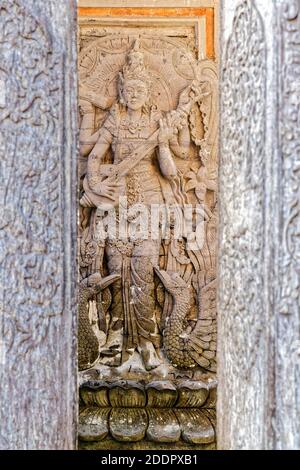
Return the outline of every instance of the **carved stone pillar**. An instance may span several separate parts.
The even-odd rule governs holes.
[[[220,213],[219,268],[218,391],[218,448],[233,449],[295,449],[300,447],[299,400],[300,377],[299,373],[300,319],[299,288],[300,284],[299,231],[300,216],[299,187],[299,122],[300,100],[299,86],[300,0],[276,0],[269,2],[262,0],[223,0],[222,5],[221,45],[223,44],[221,67],[221,110]]]
[[[76,81],[76,19],[75,2],[55,0],[0,0],[0,181],[0,277],[1,281],[0,320],[0,449],[70,449],[76,446],[77,395],[76,346],[77,327],[76,314],[76,159],[77,144]]]

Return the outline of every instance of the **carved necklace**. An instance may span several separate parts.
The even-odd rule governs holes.
[[[132,122],[128,116],[123,118],[122,119],[120,125],[121,128],[127,130],[132,134],[134,134],[138,131],[140,132],[143,128],[147,127],[149,124],[148,120],[144,117],[143,117],[139,120],[135,122]]]

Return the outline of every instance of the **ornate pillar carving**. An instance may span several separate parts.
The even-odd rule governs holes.
[[[299,396],[300,382],[300,243],[300,102],[300,74],[299,59],[300,37],[300,0],[289,1],[283,0],[277,6],[276,16],[278,32],[278,121],[277,126],[279,137],[278,162],[278,216],[277,257],[278,261],[277,284],[276,293],[274,291],[276,350],[275,370],[276,429],[276,445],[278,449],[300,449],[300,424],[299,420],[300,406]]]
[[[76,238],[76,153],[77,149],[76,72],[76,17],[75,2],[55,0],[2,0],[0,6],[0,164],[1,168],[0,209],[0,277],[1,281],[0,342],[0,372],[1,378],[0,401],[0,449],[72,449],[76,444],[76,415],[77,411],[76,368]]]
[[[300,307],[299,296],[299,132],[299,74],[296,48],[299,48],[299,0],[289,2],[282,0],[267,2],[259,0],[226,1],[222,2],[221,42],[224,46],[221,62],[221,103],[220,220],[219,255],[219,362],[218,442],[219,448],[242,449],[300,448],[299,412],[299,337]]]

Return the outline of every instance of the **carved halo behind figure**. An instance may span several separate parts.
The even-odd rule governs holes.
[[[99,104],[99,96],[105,96],[112,104],[117,98],[117,77],[125,62],[125,58],[137,37],[119,36],[112,36],[99,39],[82,49],[79,56],[79,64],[80,82],[85,91],[83,96],[91,99],[95,105],[101,107],[101,101]],[[152,97],[154,104],[159,103],[159,108],[163,111],[169,111],[176,108],[180,92],[190,85],[194,78],[192,65],[184,69],[179,63],[179,57],[186,56],[186,51],[178,52],[179,42],[168,38],[154,38],[147,35],[140,37],[140,47],[143,51],[146,65],[152,81]],[[187,57],[186,64],[191,61]]]
[[[151,98],[154,105],[159,105],[160,111],[167,112],[176,108],[180,94],[185,89],[195,80],[209,83],[209,93],[203,98],[200,108],[197,104],[192,111],[190,118],[193,142],[199,147],[202,163],[214,173],[217,171],[217,132],[218,126],[216,117],[217,107],[218,86],[216,66],[213,61],[205,59],[197,61],[193,53],[185,48],[183,44],[177,39],[156,37],[145,35],[139,37],[140,47],[143,52],[146,66],[151,78]],[[79,56],[80,97],[92,102],[96,109],[96,127],[102,123],[106,115],[100,110],[107,110],[117,101],[118,91],[117,83],[118,75],[124,65],[126,56],[138,36],[121,35],[117,37],[113,35],[98,39],[81,50]],[[199,120],[204,129],[199,136]]]

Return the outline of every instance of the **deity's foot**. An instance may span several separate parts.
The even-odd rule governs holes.
[[[141,339],[139,348],[138,348],[143,360],[145,368],[148,371],[152,370],[160,366],[161,362],[153,345],[151,342],[144,339]]]
[[[107,351],[103,351],[103,353],[101,353],[100,359],[100,363],[107,366],[114,367],[119,367],[121,364],[121,353],[119,352],[118,351],[116,355],[108,355],[102,354],[106,352]]]
[[[108,353],[104,355],[110,355],[108,356],[115,355],[117,351],[121,353],[122,349],[123,337],[123,331],[124,330],[120,329],[115,331],[113,330],[110,331],[106,341],[100,354],[104,354],[104,350]]]
[[[117,367],[121,365],[122,341],[122,330],[115,331],[111,331],[107,340],[101,352],[101,363],[110,366]]]

